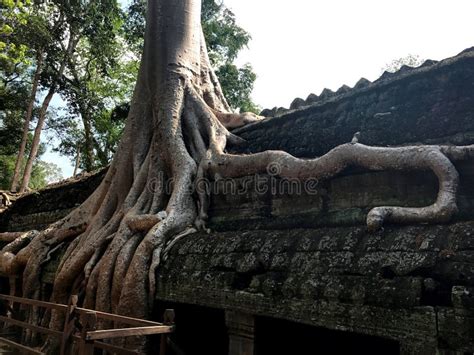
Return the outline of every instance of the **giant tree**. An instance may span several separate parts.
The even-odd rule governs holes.
[[[27,233],[3,249],[1,266],[2,272],[13,273],[23,270],[23,292],[25,297],[39,297],[41,266],[54,250],[64,243],[68,245],[56,273],[51,299],[64,304],[72,292],[85,291],[83,303],[86,307],[138,317],[147,317],[150,313],[156,282],[156,271],[168,250],[180,238],[190,235],[206,224],[209,199],[206,189],[192,193],[194,184],[201,179],[217,176],[230,178],[257,173],[265,173],[268,166],[278,164],[280,177],[303,178],[330,178],[350,165],[373,170],[398,170],[431,169],[439,178],[439,193],[435,203],[426,207],[376,207],[369,212],[366,222],[370,231],[379,228],[384,222],[407,223],[435,223],[448,221],[457,210],[456,195],[459,175],[449,159],[458,154],[474,154],[474,147],[411,146],[388,148],[370,147],[354,142],[338,146],[322,157],[309,160],[298,159],[282,151],[270,151],[242,156],[226,153],[226,147],[241,141],[220,122],[241,119],[248,121],[256,120],[256,116],[231,114],[218,82],[210,66],[200,24],[200,0],[150,0],[148,4],[144,52],[129,115],[120,146],[101,185],[85,202],[66,217],[39,233]],[[62,326],[62,316],[53,312],[49,326],[58,328]],[[39,314],[31,314],[30,321],[40,322]],[[171,181],[171,191],[163,187],[167,181]],[[101,322],[100,327],[109,326]]]
[[[250,64],[239,67],[234,63],[240,51],[246,47],[251,39],[251,35],[241,27],[237,23],[234,13],[226,6],[222,0],[202,0],[201,21],[202,27],[208,50],[210,64],[215,71],[227,100],[231,108],[240,110],[241,112],[250,111],[257,113],[261,110],[251,99],[251,95],[256,77]],[[141,53],[145,28],[146,0],[132,0],[127,12],[128,16],[125,22],[125,36],[133,51]]]
[[[29,74],[21,73],[19,79],[15,79],[6,85],[0,84],[0,186],[0,190],[9,190],[11,185],[11,181],[15,171],[15,164],[18,160],[18,147],[24,141],[24,150],[23,155],[28,151],[31,145],[32,136],[29,130],[26,131],[26,135],[23,127],[25,110],[25,102],[28,102],[31,88],[27,79]],[[48,174],[54,172],[51,165],[37,158],[32,169],[32,177],[30,183],[30,187],[35,188],[40,188],[45,186],[48,182],[57,177],[57,174]],[[8,73],[0,69],[0,80],[7,78]],[[39,158],[45,151],[45,145],[40,145],[38,153]]]

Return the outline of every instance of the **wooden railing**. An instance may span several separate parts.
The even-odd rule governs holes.
[[[104,350],[111,354],[125,355],[140,354],[138,352],[113,345],[100,340],[137,336],[143,336],[161,334],[160,349],[160,355],[165,355],[168,335],[174,331],[174,310],[166,310],[164,316],[164,323],[160,323],[82,308],[77,306],[77,296],[71,296],[69,305],[41,301],[0,294],[0,300],[8,304],[6,308],[11,310],[10,316],[0,315],[0,322],[4,322],[4,326],[10,325],[15,326],[41,334],[56,337],[61,342],[60,354],[65,355],[74,343],[79,355],[93,355],[96,348]],[[37,307],[65,312],[65,321],[63,331],[55,330],[21,321],[13,317],[12,306],[15,303],[25,306]],[[25,353],[39,355],[43,352],[0,336],[0,342]],[[100,330],[96,330],[96,325],[98,320],[112,321],[121,326],[125,325],[130,327]]]

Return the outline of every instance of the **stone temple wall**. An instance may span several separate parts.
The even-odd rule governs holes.
[[[411,144],[450,144],[464,145],[474,143],[474,49],[464,51],[460,55],[439,62],[427,61],[425,66],[413,69],[404,66],[399,72],[392,74],[386,73],[379,79],[371,83],[363,79],[352,89],[345,87],[335,93],[326,90],[318,97],[312,94],[301,108],[290,110],[279,109],[275,117],[268,117],[264,121],[241,128],[235,131],[248,142],[235,150],[239,152],[256,152],[271,149],[284,150],[298,157],[313,157],[322,155],[337,145],[350,142],[355,132],[361,132],[360,142],[364,144],[385,146]],[[266,109],[263,114],[271,114]]]
[[[63,217],[70,211],[82,203],[95,189],[100,183],[105,173],[105,170],[92,174],[88,174],[63,181],[54,185],[50,185],[43,190],[31,192],[16,200],[12,206],[2,213],[0,213],[0,232],[6,232],[26,231],[32,229],[41,230]]]
[[[232,342],[247,341],[253,337],[253,319],[271,317],[313,326],[382,337],[398,342],[401,354],[461,354],[474,352],[474,160],[462,159],[454,162],[460,174],[459,211],[451,223],[442,225],[386,226],[384,230],[371,234],[365,229],[364,220],[370,208],[382,205],[425,206],[435,201],[438,186],[435,176],[429,171],[403,172],[369,172],[351,168],[330,181],[318,181],[310,186],[285,184],[269,174],[238,179],[231,187],[218,185],[212,197],[210,212],[210,234],[196,234],[178,241],[158,274],[157,301],[171,303],[177,307],[193,305],[225,311],[227,326],[236,328]],[[300,157],[317,157],[339,144],[350,141],[355,132],[361,131],[361,143],[386,146],[410,144],[474,144],[474,52],[468,50],[455,57],[437,63],[430,61],[418,69],[403,68],[399,73],[385,75],[373,83],[362,80],[352,89],[344,87],[336,93],[325,91],[318,97],[312,95],[306,100],[295,100],[290,110],[265,110],[265,114],[275,116],[234,131],[248,141],[232,151],[243,153],[256,152],[268,149],[282,149]],[[14,231],[41,228],[62,216],[88,196],[103,178],[103,172],[69,184],[63,184],[22,198],[0,216],[0,231]],[[56,265],[54,261],[45,267],[43,282],[51,282]]]

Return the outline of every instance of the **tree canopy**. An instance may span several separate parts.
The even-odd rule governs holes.
[[[0,29],[0,53],[2,92],[8,94],[11,112],[15,111],[15,124],[16,140],[10,140],[9,145],[17,148],[10,151],[8,162],[4,164],[4,181],[16,179],[12,187],[20,184],[22,177],[27,180],[25,166],[33,166],[44,149],[37,149],[43,129],[48,129],[49,138],[53,132],[59,143],[55,145],[54,150],[69,157],[78,170],[92,171],[109,164],[120,140],[130,105],[133,86],[137,76],[145,29],[146,0],[133,0],[126,9],[122,9],[116,0],[104,0],[89,2],[65,2],[53,0],[42,2],[2,0],[1,16],[6,20]],[[204,0],[202,6],[202,27],[208,44],[210,63],[215,69],[231,107],[235,110],[257,112],[259,108],[250,97],[256,77],[249,63],[241,67],[233,64],[239,53],[249,42],[252,36],[237,24],[234,14],[220,0]],[[53,95],[60,95],[66,108],[53,114],[49,106]],[[23,124],[23,134],[20,128]]]
[[[36,55],[39,47],[44,47],[50,38],[48,30],[48,17],[51,13],[46,5],[36,5],[29,1],[18,1],[2,0],[0,11],[3,23],[0,29],[0,134],[0,189],[9,190],[20,144],[22,140],[22,129],[25,112],[27,108],[25,104],[29,99],[35,69],[38,64]],[[30,188],[41,188],[51,181],[59,177],[59,168],[53,164],[36,159],[32,167],[32,175]],[[32,134],[28,131],[24,141],[29,150],[32,142]],[[46,147],[42,145],[38,152],[39,158],[44,152]],[[22,156],[26,158],[25,151]],[[21,166],[24,168],[24,161]]]
[[[217,74],[224,92],[231,107],[242,112],[250,111],[258,114],[261,108],[252,101],[251,94],[255,81],[257,77],[249,63],[239,68],[234,62],[240,51],[248,45],[251,39],[251,35],[238,25],[234,13],[220,0],[203,0],[201,16],[202,28],[207,44],[210,62]],[[146,0],[133,0],[128,9],[125,24],[125,31],[127,40],[137,54],[141,52],[145,29]]]

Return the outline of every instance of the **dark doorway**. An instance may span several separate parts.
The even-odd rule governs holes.
[[[189,355],[198,355],[202,354],[209,355],[224,355],[228,353],[228,340],[227,329],[225,323],[225,314],[223,310],[184,304],[158,302],[153,319],[160,321],[165,309],[169,308],[175,310],[175,322],[176,328],[175,332],[171,337],[172,341],[182,352],[169,349],[169,354],[174,355],[178,355],[182,354]]]
[[[354,354],[375,355],[399,355],[399,342],[379,337],[363,335],[355,333],[331,330],[277,319],[259,317],[256,321],[256,355],[263,355],[293,354],[304,355],[350,355]]]
[[[0,277],[0,293],[8,295],[10,292],[10,287],[8,278]],[[1,300],[0,301],[0,315],[6,315],[7,308],[6,307],[6,302]]]

